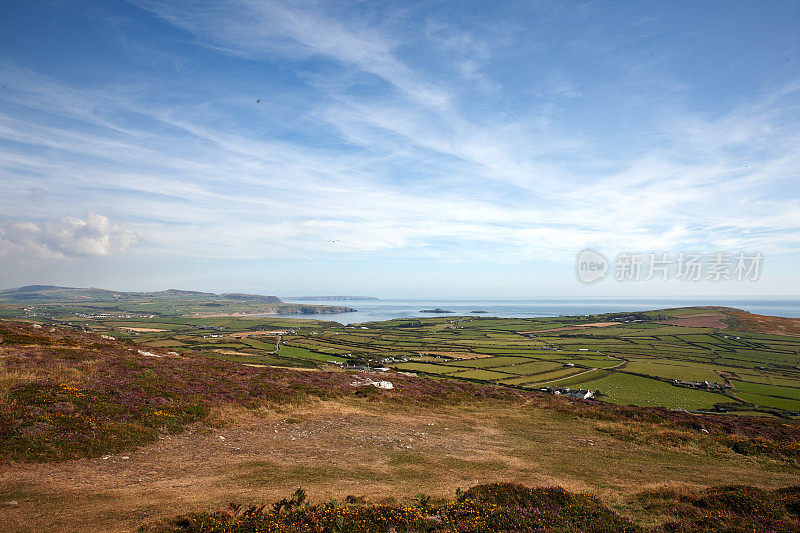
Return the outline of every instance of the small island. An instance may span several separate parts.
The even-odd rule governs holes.
[[[428,309],[422,310],[419,312],[424,313],[433,313],[437,314],[442,313],[452,313],[453,311],[448,310],[440,308],[437,308],[433,309]]]
[[[483,310],[472,310],[474,311],[470,311],[470,313],[475,314],[484,314],[488,313],[487,311]]]

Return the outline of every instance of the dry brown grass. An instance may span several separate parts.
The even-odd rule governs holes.
[[[4,366],[0,366],[0,404],[7,403],[9,402],[9,393],[12,387],[16,385],[35,381],[37,377],[35,373],[24,370],[16,370],[5,368]]]
[[[69,366],[62,364],[57,364],[48,370],[48,376],[51,380],[68,385],[73,385],[82,384],[85,379],[86,372],[83,370],[74,366]]]
[[[8,361],[14,358],[0,351],[0,403],[9,403],[9,390],[16,385],[34,382],[46,376],[48,379],[69,385],[75,385],[83,382],[97,370],[98,362],[93,360],[81,361],[73,365],[68,365],[57,363],[47,369],[15,368],[9,365]]]
[[[577,418],[533,405],[471,404],[451,408],[412,406],[403,409],[367,400],[347,399],[252,410],[231,406],[215,408],[206,424],[125,454],[53,464],[5,464],[0,470],[0,516],[8,530],[79,530],[130,531],[143,521],[171,516],[179,512],[220,507],[229,502],[272,502],[303,486],[314,501],[356,495],[373,502],[423,493],[451,498],[456,488],[504,479],[533,486],[558,485],[572,491],[594,493],[607,503],[624,510],[641,490],[666,485],[697,487],[742,482],[766,488],[796,484],[798,468],[784,462],[742,456],[725,449],[707,450],[687,431],[674,431],[674,442],[636,438],[636,425]],[[20,505],[1,505],[11,499]]]

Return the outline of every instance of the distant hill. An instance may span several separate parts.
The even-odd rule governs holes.
[[[2,290],[0,290],[0,293],[9,294],[19,294],[39,292],[47,292],[63,290],[71,290],[76,288],[70,287],[66,287],[50,285],[29,285],[21,287]]]
[[[33,300],[40,301],[44,300],[107,299],[130,299],[157,298],[187,300],[215,300],[219,299],[279,304],[283,303],[278,297],[274,296],[255,295],[234,293],[219,294],[208,292],[174,289],[169,289],[160,291],[138,292],[115,291],[97,288],[85,288],[65,287],[49,285],[30,285],[22,287],[0,290],[0,300],[9,300],[20,301]]]
[[[225,293],[220,295],[221,298],[232,300],[253,302],[266,303],[274,303],[278,304],[283,303],[281,299],[275,296],[268,296],[248,294],[238,293]]]
[[[48,300],[93,299],[111,299],[127,293],[120,293],[103,289],[95,288],[82,288],[66,287],[47,285],[29,285],[29,286],[0,290],[0,300],[13,301],[20,301],[35,300],[37,301]]]
[[[0,290],[0,303],[20,306],[37,306],[36,316],[62,316],[68,314],[106,312],[146,313],[162,316],[231,316],[253,314],[329,314],[357,311],[353,308],[337,305],[321,305],[297,303],[286,303],[276,296],[239,293],[228,293],[220,294],[190,290],[170,289],[160,291],[140,292],[115,291],[97,288],[82,288],[47,285],[31,285],[22,287]]]
[[[174,289],[169,289],[162,291],[157,291],[149,293],[144,293],[147,294],[162,296],[168,296],[181,297],[188,296],[190,297],[199,296],[213,297],[218,296],[214,293],[204,292]],[[140,293],[132,293],[135,294],[142,294]]]

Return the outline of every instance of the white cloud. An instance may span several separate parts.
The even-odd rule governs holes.
[[[0,257],[15,259],[55,259],[84,256],[108,256],[126,251],[137,241],[137,235],[128,229],[113,222],[105,216],[89,213],[84,219],[73,217],[64,217],[57,220],[40,222],[24,221],[6,223],[0,226]]]
[[[558,123],[558,113],[489,116],[459,102],[459,94],[487,75],[482,62],[493,56],[491,48],[467,33],[429,22],[426,35],[454,57],[458,78],[428,72],[403,56],[402,27],[396,33],[362,18],[337,16],[335,4],[273,3],[240,0],[228,3],[144,3],[165,20],[192,33],[205,46],[258,60],[324,60],[324,74],[302,72],[314,95],[300,106],[283,108],[279,91],[257,108],[245,90],[231,94],[229,84],[216,85],[210,73],[193,93],[189,81],[163,79],[79,89],[27,70],[0,65],[10,88],[0,98],[15,104],[0,115],[0,137],[10,148],[0,147],[0,167],[10,179],[0,181],[0,195],[11,199],[17,187],[28,203],[5,208],[10,218],[45,217],[58,201],[72,212],[106,206],[131,224],[147,244],[139,248],[158,256],[204,258],[363,257],[369,254],[503,262],[569,258],[588,245],[610,250],[658,251],[681,247],[758,247],[762,250],[800,252],[800,213],[796,185],[798,167],[796,121],[787,120],[796,109],[797,84],[711,117],[683,109],[659,123],[643,120],[640,126],[656,139],[647,145],[620,146],[605,154],[602,141]],[[4,247],[45,256],[106,255],[129,248],[134,235],[106,220],[105,224],[86,220],[7,224],[0,229]],[[557,72],[537,85],[554,96],[583,96],[571,79]],[[376,76],[395,89],[366,94],[353,88]],[[268,119],[271,111],[296,117],[300,134]],[[30,205],[29,193],[35,186],[48,191],[47,205]],[[186,92],[174,100],[160,96],[178,87]],[[502,92],[501,79],[487,79],[493,90]],[[405,39],[424,39],[419,30]]]

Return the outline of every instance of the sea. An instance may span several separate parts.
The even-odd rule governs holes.
[[[344,324],[349,324],[403,318],[415,318],[454,315],[466,315],[486,317],[513,317],[518,318],[586,315],[610,312],[628,312],[690,306],[712,305],[733,307],[757,314],[787,317],[800,317],[800,299],[725,299],[717,298],[675,299],[483,299],[457,298],[390,298],[375,300],[304,300],[283,298],[286,303],[299,303],[344,306],[357,309],[358,311],[326,315],[268,315],[290,318],[300,318],[335,321]],[[451,313],[422,313],[421,310],[438,308],[453,312]],[[475,315],[470,311],[487,311]]]

